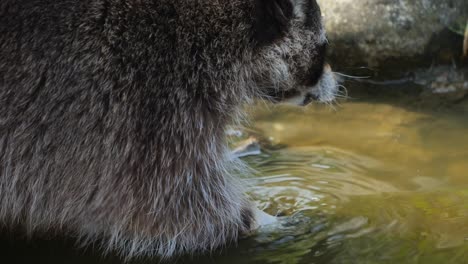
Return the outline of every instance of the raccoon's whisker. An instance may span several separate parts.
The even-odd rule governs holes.
[[[339,100],[335,100],[333,101],[334,105],[334,106],[338,107],[342,107],[342,105]],[[337,111],[337,109],[333,109],[336,111]]]
[[[337,110],[336,106],[335,108],[336,100],[331,100],[333,101],[327,101],[323,102],[325,105],[334,111],[338,111]]]
[[[337,87],[341,89],[338,89],[337,94],[337,95],[341,95],[347,98],[349,98],[349,96],[347,88],[343,85],[337,85]]]
[[[357,99],[355,98],[350,96],[348,92],[348,88],[345,87],[347,86],[342,85],[338,85],[339,89],[340,88],[337,93],[338,96],[341,96],[347,99]]]
[[[336,93],[335,98],[347,100],[351,98],[341,95],[337,94]]]
[[[345,86],[341,85],[336,85],[337,88],[341,88],[342,89],[338,89],[334,92],[333,96],[338,99],[345,99],[343,100],[353,99],[348,94],[348,92]]]
[[[361,69],[368,70],[373,72],[377,71],[376,70],[370,67],[364,66],[360,66],[356,67],[348,67],[345,69]]]
[[[338,72],[333,72],[333,74],[335,74],[339,76],[348,78],[353,79],[367,79],[372,77],[370,76],[355,76],[342,73]]]
[[[390,80],[378,81],[370,80],[363,80],[359,79],[355,81],[366,83],[374,85],[383,85],[381,86],[390,85],[399,85],[409,83],[414,81],[414,78],[412,77],[409,77],[405,78]]]

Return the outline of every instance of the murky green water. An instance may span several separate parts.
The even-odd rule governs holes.
[[[356,100],[344,104],[335,111],[322,106],[306,109],[281,107],[268,110],[258,109],[253,127],[268,139],[272,147],[261,156],[251,157],[247,160],[257,169],[259,176],[251,193],[260,206],[272,214],[286,215],[284,222],[289,225],[271,235],[260,235],[246,251],[251,254],[248,262],[283,263],[468,263],[468,112],[462,106],[440,109],[395,106],[387,102],[360,102]]]
[[[461,104],[449,107],[420,107],[407,98],[405,102],[389,98],[380,100],[350,100],[333,110],[325,106],[311,106],[305,109],[282,106],[257,106],[253,112],[252,133],[262,136],[263,154],[244,158],[258,172],[252,181],[251,196],[260,208],[272,214],[281,216],[279,224],[259,231],[255,236],[242,240],[238,247],[226,249],[221,253],[187,260],[179,260],[179,263],[353,263],[468,263],[468,107]],[[17,259],[26,260],[30,263],[98,263],[100,259],[97,254],[78,251],[59,242],[41,242],[30,244],[2,241],[2,248]],[[115,263],[115,258],[101,260],[106,263]]]

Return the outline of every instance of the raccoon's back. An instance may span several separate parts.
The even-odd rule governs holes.
[[[5,0],[0,3],[0,112],[2,119],[2,126],[5,120],[20,122],[19,117],[33,114],[43,108],[56,97],[63,97],[67,94],[74,93],[71,90],[86,86],[82,82],[90,77],[88,71],[98,64],[99,55],[97,51],[101,43],[97,38],[90,40],[93,36],[91,31],[84,34],[84,30],[79,30],[87,25],[82,24],[85,18],[89,1],[59,0],[42,1],[36,0]],[[40,109],[31,109],[36,106]]]
[[[70,199],[85,199],[81,190],[90,190],[86,195],[92,194],[97,185],[108,187],[112,177],[126,176],[135,178],[146,171],[154,171],[159,162],[149,162],[153,150],[162,148],[162,140],[167,145],[168,136],[174,130],[186,131],[179,121],[183,115],[196,113],[191,106],[197,102],[180,103],[192,99],[183,88],[191,86],[181,80],[188,79],[199,84],[199,74],[193,70],[194,63],[177,55],[174,50],[175,32],[174,5],[169,0],[127,1],[101,0],[2,0],[0,4],[0,220],[6,211],[18,215],[26,214],[40,216],[41,212],[54,212]],[[191,108],[190,112],[179,109],[181,105]]]
[[[3,0],[0,4],[0,219],[10,214],[13,218],[22,215],[34,215],[39,219],[47,219],[44,213],[54,214],[59,205],[69,202],[80,195],[70,193],[92,185],[102,173],[102,167],[110,166],[103,141],[116,131],[107,131],[108,124],[117,120],[126,121],[125,116],[118,119],[109,116],[109,96],[112,86],[112,78],[109,74],[106,46],[100,35],[98,1],[50,0]],[[57,190],[69,190],[61,192]]]

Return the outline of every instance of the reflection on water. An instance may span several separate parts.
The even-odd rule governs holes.
[[[226,249],[221,253],[179,261],[179,263],[370,263],[468,263],[468,108],[455,108],[439,111],[405,108],[377,102],[369,103],[349,101],[335,111],[323,106],[311,106],[306,109],[286,107],[258,106],[252,110],[254,116],[251,131],[263,138],[262,154],[244,158],[256,171],[250,194],[258,207],[281,218],[277,225],[263,228],[252,237],[242,240],[238,247]],[[49,253],[51,246],[41,247],[24,246],[19,248],[15,244],[15,255],[33,254],[37,259],[46,249],[49,262],[63,263],[63,259],[72,259],[77,263],[97,263],[99,258],[72,253]],[[105,263],[115,263],[112,259]]]

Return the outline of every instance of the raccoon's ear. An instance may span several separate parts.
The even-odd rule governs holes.
[[[262,45],[271,43],[285,35],[289,27],[289,23],[293,16],[294,8],[291,0],[254,0],[255,2],[254,23],[253,30],[253,38],[257,44]]]

